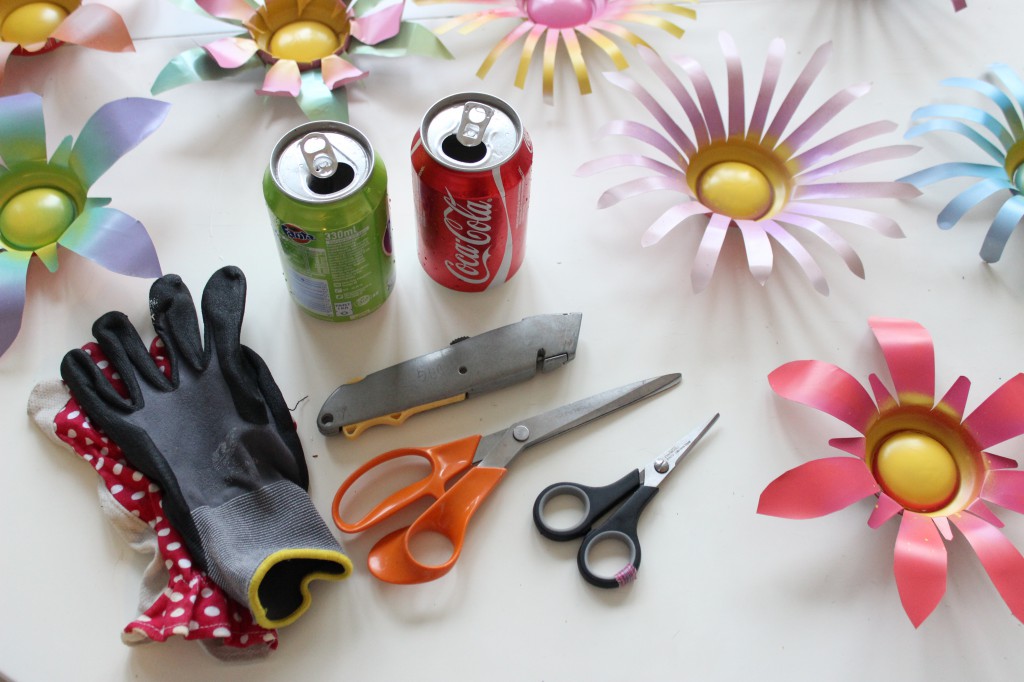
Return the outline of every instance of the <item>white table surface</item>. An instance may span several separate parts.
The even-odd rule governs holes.
[[[829,453],[827,438],[850,434],[834,419],[775,397],[765,376],[786,361],[808,358],[834,362],[864,381],[871,371],[887,373],[866,319],[873,315],[916,319],[935,339],[939,392],[962,373],[973,380],[971,407],[1024,366],[1024,236],[1013,235],[1000,264],[984,265],[977,254],[994,207],[989,203],[948,233],[935,227],[935,214],[964,182],[943,183],[916,200],[870,202],[898,219],[908,237],[898,241],[853,226],[839,226],[866,262],[863,282],[821,245],[808,244],[827,272],[831,296],[818,295],[784,254],[764,288],[748,275],[739,234],[731,233],[709,289],[694,295],[688,278],[700,231],[682,228],[648,250],[638,244],[643,230],[671,201],[664,193],[597,211],[596,198],[626,172],[579,179],[572,174],[581,162],[636,145],[596,137],[601,124],[615,118],[649,119],[636,102],[595,75],[595,94],[579,97],[567,63],[558,68],[555,107],[542,104],[538,63],[523,92],[511,86],[515,57],[509,53],[482,82],[473,73],[502,30],[498,24],[469,36],[444,36],[455,61],[364,59],[372,76],[351,90],[351,121],[371,138],[388,167],[399,282],[383,309],[360,321],[333,325],[307,317],[289,300],[259,185],[270,150],[279,136],[305,119],[291,100],[255,96],[262,72],[182,87],[160,97],[173,104],[165,124],[107,173],[91,191],[147,224],[166,272],[178,272],[197,294],[215,268],[234,263],[247,273],[250,288],[242,340],[264,356],[290,404],[308,396],[295,413],[312,478],[310,495],[325,517],[338,483],[367,458],[398,446],[434,444],[503,427],[509,421],[630,381],[674,371],[684,374],[681,387],[526,453],[474,520],[461,560],[450,574],[433,583],[409,587],[381,584],[362,567],[376,534],[341,538],[359,571],[344,583],[316,583],[311,611],[280,633],[280,648],[261,663],[219,663],[196,644],[179,640],[129,649],[118,632],[135,614],[136,590],[144,564],[106,524],[96,504],[94,471],[45,439],[24,413],[34,383],[56,377],[63,352],[88,340],[91,321],[109,309],[123,310],[150,338],[146,302],[150,281],[116,275],[65,251],[56,276],[32,264],[22,332],[0,363],[4,473],[0,477],[0,672],[18,682],[65,680],[744,680],[1018,680],[1024,673],[1024,628],[1008,611],[962,536],[949,543],[949,589],[934,613],[916,630],[903,613],[891,571],[897,522],[869,530],[870,499],[819,520],[789,521],[755,514],[760,491],[784,470]],[[646,33],[663,54],[691,54],[724,86],[718,31],[734,34],[753,87],[773,36],[789,44],[782,83],[788,85],[817,45],[831,38],[836,52],[805,103],[818,104],[846,85],[871,80],[874,90],[830,125],[832,133],[881,117],[901,124],[883,143],[898,143],[916,106],[965,97],[939,83],[948,76],[981,76],[992,61],[1024,69],[1019,0],[976,0],[956,15],[947,0],[706,0],[682,41]],[[521,272],[504,287],[477,295],[456,294],[433,283],[417,264],[408,147],[423,111],[442,95],[475,88],[504,96],[520,113],[536,145],[527,257]],[[412,419],[399,429],[375,428],[356,441],[322,438],[313,423],[321,402],[339,383],[535,313],[583,311],[577,359],[554,374]],[[636,584],[604,592],[586,585],[576,571],[576,544],[550,544],[534,530],[530,512],[536,493],[555,480],[607,483],[646,461],[716,410],[720,422],[648,509],[640,527],[645,559]],[[69,46],[34,59],[11,59],[0,94],[34,91],[43,94],[50,145],[72,133],[105,101],[144,95],[164,63],[217,28],[161,2],[112,1],[137,37],[137,54],[108,54]],[[875,166],[864,176],[888,180],[944,160],[984,160],[963,141],[934,134],[915,158]],[[1024,548],[1024,520],[1001,510],[1008,537]],[[1016,440],[995,451],[1019,459],[1024,449]]]

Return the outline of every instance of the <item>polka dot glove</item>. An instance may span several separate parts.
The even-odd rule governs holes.
[[[127,399],[116,392],[86,352],[77,349],[67,353],[61,366],[62,376],[86,415],[122,450],[128,463],[156,483],[163,493],[163,510],[196,562],[231,597],[248,606],[258,624],[275,628],[293,622],[310,606],[309,582],[315,579],[342,579],[351,572],[351,564],[307,495],[308,475],[300,442],[286,404],[263,359],[239,343],[246,288],[244,275],[238,268],[226,267],[214,273],[203,292],[202,304],[205,338],[200,336],[196,310],[189,291],[175,274],[159,278],[150,290],[150,315],[171,368],[169,376],[158,369],[125,314],[112,311],[93,323],[94,337],[127,389]]]
[[[90,423],[61,381],[47,381],[35,386],[29,401],[28,414],[47,435],[69,449],[96,470],[100,479],[98,488],[102,510],[118,532],[135,550],[153,557],[145,572],[140,592],[139,615],[123,629],[122,639],[127,645],[166,640],[175,635],[202,642],[214,656],[227,659],[262,657],[278,646],[277,632],[259,627],[246,608],[226,597],[220,587],[194,566],[190,555],[181,538],[163,515],[160,489],[126,462],[119,447]],[[90,343],[83,348],[118,392],[127,395],[124,385],[96,344]],[[155,343],[151,350],[161,370],[167,372],[169,368]]]

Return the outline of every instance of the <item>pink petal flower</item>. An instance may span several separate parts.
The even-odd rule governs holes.
[[[263,85],[257,92],[263,95],[275,95],[279,96],[290,95],[294,97],[298,96],[301,88],[301,76],[299,68],[296,62],[289,60],[279,60],[267,71]]]
[[[865,459],[866,453],[866,440],[862,437],[852,437],[850,438],[834,438],[829,440],[829,445],[835,448],[848,453],[863,460]]]
[[[970,381],[965,377],[962,376],[958,378],[939,402],[942,405],[951,410],[962,419],[964,414],[968,395],[970,387]]]
[[[937,606],[946,589],[947,555],[943,541],[931,518],[905,510],[895,545],[894,573],[902,604],[915,628],[919,626]]]
[[[368,45],[375,45],[398,34],[401,26],[401,19],[405,2],[398,2],[389,6],[361,17],[354,18],[351,23],[352,36],[361,42]]]
[[[360,69],[337,55],[331,55],[321,60],[321,71],[324,83],[332,90],[336,88],[366,77],[368,73]]]
[[[930,407],[934,402],[934,350],[931,337],[924,327],[914,321],[893,319],[871,318],[869,323],[881,347],[898,395],[902,396],[908,393],[924,397]]]
[[[1024,433],[1024,374],[1018,374],[1002,385],[980,405],[964,420],[963,425],[977,441],[980,448],[984,449],[1003,442]]]
[[[212,16],[224,19],[231,19],[242,22],[248,19],[255,13],[255,9],[243,0],[196,0],[196,4]]]
[[[787,518],[802,519],[818,517],[837,511],[879,491],[878,486],[863,461],[845,457],[837,457],[815,460],[799,466],[783,474],[766,487],[760,496],[757,513]]]
[[[203,48],[220,67],[227,69],[236,69],[253,57],[258,49],[256,42],[248,38],[234,37],[228,37],[216,40],[203,46]]]
[[[1024,622],[1024,558],[1019,551],[996,527],[969,513],[964,513],[950,517],[954,524],[964,535],[978,556],[982,564],[996,588],[1015,617]]]
[[[780,396],[809,406],[831,415],[864,433],[869,421],[877,412],[876,407],[862,385],[847,372],[831,364],[813,360],[790,362],[776,369],[769,376],[769,384]]]
[[[109,52],[134,52],[134,47],[128,29],[120,15],[108,7],[98,4],[83,4],[74,11],[54,30],[52,37],[64,42]]]
[[[877,529],[886,522],[903,510],[901,505],[882,491],[879,495],[877,503],[870,516],[868,522],[870,528]]]

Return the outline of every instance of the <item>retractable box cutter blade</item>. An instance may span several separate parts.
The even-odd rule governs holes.
[[[534,315],[515,323],[474,336],[457,339],[445,348],[370,374],[360,380],[340,386],[328,397],[318,415],[317,424],[321,434],[332,435],[341,432],[349,438],[355,438],[369,427],[380,424],[398,425],[414,414],[463,400],[473,395],[487,392],[515,384],[562,366],[575,358],[582,313]]]

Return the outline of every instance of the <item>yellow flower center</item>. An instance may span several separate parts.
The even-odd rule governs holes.
[[[0,24],[0,40],[24,46],[37,44],[45,42],[69,14],[65,8],[49,2],[32,2],[13,10],[3,18]]]
[[[314,62],[332,54],[340,47],[338,36],[331,28],[317,21],[300,20],[288,24],[276,30],[270,40],[269,47],[270,54],[279,59],[292,60],[302,63]]]
[[[71,224],[76,214],[75,203],[69,195],[58,189],[43,187],[22,191],[10,199],[0,210],[0,235],[5,243],[11,247],[27,251],[36,249],[55,242]]]
[[[698,149],[690,160],[686,174],[686,180],[690,190],[704,206],[717,214],[740,220],[760,220],[770,218],[783,210],[788,200],[793,181],[792,174],[781,157],[773,150],[761,145],[758,141],[735,137],[725,140],[718,140]]]
[[[939,441],[925,434],[913,431],[901,431],[892,434],[879,446],[874,461],[876,477],[887,494],[906,508],[918,512],[929,512],[937,510],[948,504],[959,491],[960,475],[954,455]]]
[[[766,215],[774,202],[774,192],[771,184],[766,175],[752,165],[737,161],[724,161],[711,166],[700,177],[697,184],[697,196],[702,203],[715,212],[738,219],[755,220]]]

